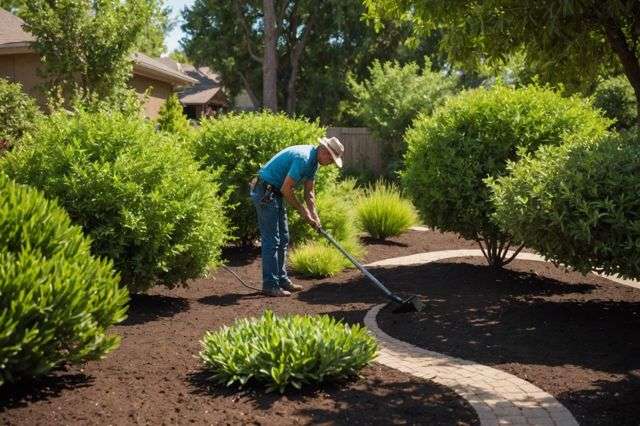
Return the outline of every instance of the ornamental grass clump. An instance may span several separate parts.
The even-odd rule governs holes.
[[[640,136],[635,133],[612,135],[595,139],[579,139],[557,147],[546,147],[510,166],[508,175],[489,183],[492,190],[492,201],[495,206],[494,219],[516,239],[545,256],[549,260],[567,265],[586,274],[592,270],[619,275],[625,278],[640,279],[640,177]]]
[[[400,235],[418,222],[418,216],[415,208],[409,200],[403,198],[397,186],[380,181],[373,186],[368,187],[356,205],[357,218],[360,225],[371,237],[378,239],[384,239],[388,237]]]
[[[40,376],[66,363],[76,363],[101,357],[118,346],[119,336],[106,334],[108,327],[125,319],[128,296],[126,289],[120,288],[117,273],[113,270],[111,262],[93,257],[90,253],[90,241],[83,235],[80,227],[72,225],[68,215],[55,201],[48,200],[36,190],[19,185],[0,175],[0,384]]]
[[[205,274],[209,268],[218,264],[222,247],[228,239],[229,230],[225,212],[225,200],[215,175],[201,170],[188,151],[173,140],[156,132],[152,124],[136,117],[116,112],[79,112],[70,115],[58,113],[39,121],[37,126],[22,143],[19,149],[5,156],[0,168],[17,181],[40,189],[48,198],[57,199],[69,214],[74,224],[80,225],[92,241],[92,253],[112,260],[124,284],[133,292],[144,291],[157,283],[172,287]]]
[[[377,351],[377,343],[364,327],[357,325],[350,326],[339,322],[327,315],[315,316],[292,315],[279,317],[268,310],[259,318],[237,320],[231,328],[226,326],[216,332],[207,332],[201,342],[203,347],[200,356],[206,367],[212,374],[211,379],[218,383],[230,386],[235,384],[242,386],[250,382],[254,382],[266,385],[268,391],[276,390],[283,393],[289,385],[299,390],[304,384],[317,383],[356,376],[360,370],[374,359]]]
[[[289,260],[292,268],[295,272],[307,277],[314,278],[323,278],[333,276],[340,272],[346,268],[354,267],[348,259],[335,248],[324,241],[309,241],[294,248],[289,256]],[[353,256],[358,257],[362,255],[364,251],[363,247],[355,239],[348,241],[341,241],[340,243],[343,248]]]

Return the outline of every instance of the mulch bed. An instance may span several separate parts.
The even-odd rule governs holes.
[[[449,389],[376,364],[364,369],[362,377],[346,382],[280,394],[265,394],[261,389],[251,388],[241,391],[210,385],[196,355],[200,350],[200,340],[206,330],[214,330],[239,318],[259,315],[267,308],[279,313],[327,313],[351,323],[361,322],[370,307],[382,301],[380,294],[355,271],[349,271],[331,279],[319,280],[297,280],[306,290],[290,298],[264,298],[244,288],[227,272],[220,270],[210,278],[194,281],[186,288],[168,289],[156,288],[147,295],[134,296],[130,304],[129,317],[124,323],[113,328],[114,332],[122,336],[121,346],[103,360],[67,368],[38,381],[0,388],[0,424],[174,424],[178,423],[223,424],[420,424],[456,425],[480,424],[470,404]],[[459,240],[454,236],[428,232],[411,232],[386,242],[365,240],[368,246],[366,262],[425,251],[474,247],[471,243]],[[259,283],[260,269],[257,250],[233,250],[226,253],[230,265],[243,277]],[[397,288],[396,283],[389,281],[390,287]]]
[[[542,262],[516,261],[501,271],[491,270],[481,258],[461,258],[418,266],[378,269],[375,274],[385,282],[393,282],[396,289],[428,295],[428,309],[422,313],[395,315],[384,309],[378,317],[379,327],[392,336],[430,350],[489,365],[527,380],[553,395],[572,412],[581,425],[640,425],[640,290],[620,285],[594,275],[583,276]]]

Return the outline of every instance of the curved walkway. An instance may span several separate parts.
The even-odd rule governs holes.
[[[376,316],[384,304],[373,307],[364,319],[365,324],[373,333],[380,343],[380,350],[377,361],[387,366],[449,387],[469,402],[476,411],[483,426],[496,425],[541,425],[577,426],[577,422],[571,413],[551,395],[530,383],[513,375],[484,365],[420,348],[393,338],[382,331],[377,325]],[[366,265],[379,267],[423,264],[449,258],[472,256],[482,256],[481,250],[445,250],[382,260]],[[530,253],[520,253],[517,258],[521,260],[546,261],[541,256]],[[607,276],[607,278],[622,284],[640,288],[638,282]]]

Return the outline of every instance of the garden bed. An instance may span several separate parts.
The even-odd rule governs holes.
[[[444,260],[426,265],[379,269],[375,273],[385,281],[394,283],[396,289],[429,295],[428,309],[422,313],[395,315],[384,309],[377,318],[380,328],[392,336],[426,349],[488,365],[525,379],[553,395],[572,412],[581,425],[637,425],[640,421],[640,368],[638,331],[640,327],[640,290],[618,284],[596,276],[570,273],[546,263],[531,261],[516,261],[503,271],[496,271],[486,266],[482,257]]]
[[[353,270],[326,280],[298,280],[306,289],[292,298],[266,299],[244,288],[227,272],[220,270],[212,278],[193,281],[188,288],[168,289],[155,287],[148,295],[135,296],[132,300],[128,320],[112,330],[123,337],[121,347],[102,360],[56,372],[44,380],[0,388],[0,424],[68,424],[72,423],[119,424],[129,423],[286,424],[307,423],[370,424],[410,423],[433,424],[478,424],[477,417],[469,404],[449,389],[376,364],[363,370],[361,378],[344,383],[305,389],[302,393],[268,394],[254,387],[241,392],[208,384],[197,355],[200,350],[199,342],[206,330],[214,330],[239,318],[259,315],[266,307],[277,313],[327,313],[350,322],[361,322],[370,307],[382,301],[378,292]],[[365,239],[368,251],[366,262],[426,251],[460,248],[471,248],[475,246],[454,236],[428,232],[411,232],[384,243]],[[260,270],[258,250],[244,251],[236,249],[225,253],[232,267],[244,277],[259,283]],[[389,280],[390,287],[395,288],[395,281]]]

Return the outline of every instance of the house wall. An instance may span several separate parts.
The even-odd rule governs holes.
[[[44,104],[45,100],[37,86],[42,83],[42,79],[37,74],[37,70],[41,63],[38,54],[29,53],[28,54],[0,55],[0,77],[4,78],[10,81],[21,83],[24,91],[35,98],[42,107]]]
[[[145,115],[149,118],[153,119],[157,118],[160,109],[166,100],[173,91],[173,88],[170,84],[139,75],[135,75],[130,82],[130,84],[141,97],[149,88],[148,98],[145,107]]]

